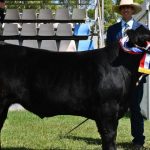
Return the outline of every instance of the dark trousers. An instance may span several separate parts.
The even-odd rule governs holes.
[[[0,22],[3,23],[4,21],[4,16],[5,18],[4,12],[5,10],[1,8],[0,9]]]
[[[140,109],[140,105],[143,95],[143,84],[145,81],[145,79],[146,81],[145,76],[140,82],[138,86],[136,88],[135,92],[134,92],[132,100],[130,109],[131,115],[130,119],[131,123],[131,133],[133,137],[133,143],[136,144],[142,145],[144,144],[145,136],[143,135],[144,133],[144,119],[142,115],[141,114]]]

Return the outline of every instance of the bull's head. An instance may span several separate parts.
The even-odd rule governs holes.
[[[146,29],[142,24],[140,27],[135,30],[129,30],[128,29],[127,34],[129,38],[128,46],[131,47],[136,47],[140,48],[140,49],[145,51],[146,50],[148,52],[150,52],[150,30]]]

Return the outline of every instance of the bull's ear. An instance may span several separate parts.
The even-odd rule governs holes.
[[[133,44],[136,43],[137,39],[136,40],[136,35],[135,30],[134,30],[130,29],[132,30],[127,30],[126,32],[129,38],[129,42]]]
[[[129,38],[132,37],[134,37],[135,33],[135,31],[131,29],[129,30],[126,31],[126,32]]]

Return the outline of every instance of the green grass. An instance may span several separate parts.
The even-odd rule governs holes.
[[[101,141],[94,121],[89,120],[77,129],[67,136],[65,134],[71,129],[86,118],[71,116],[58,116],[49,118],[41,119],[34,115],[28,112],[24,111],[14,112],[9,112],[8,117],[6,121],[2,130],[1,137],[2,149],[5,150],[67,150],[94,150],[101,149]],[[118,131],[117,141],[117,145],[119,150],[129,150],[132,148],[131,143],[132,138],[130,134],[130,122],[128,117],[124,117],[124,118],[120,120]],[[150,149],[150,121],[145,121],[145,131],[146,141],[145,145],[146,149]]]

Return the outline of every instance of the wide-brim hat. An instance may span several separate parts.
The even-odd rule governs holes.
[[[133,0],[121,0],[119,5],[117,5],[113,6],[113,10],[118,13],[120,14],[120,7],[123,6],[129,6],[133,7],[134,11],[133,14],[135,14],[139,13],[142,9],[141,5],[137,3],[134,3]]]

